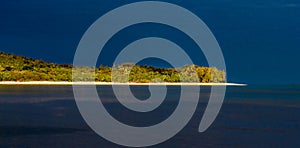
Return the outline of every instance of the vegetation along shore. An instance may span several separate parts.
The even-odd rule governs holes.
[[[125,74],[129,74],[129,82],[133,84],[136,83],[146,83],[155,82],[155,80],[162,81],[168,83],[198,83],[196,82],[205,83],[226,83],[226,74],[223,70],[219,70],[214,67],[203,67],[195,65],[186,65],[182,67],[178,68],[159,68],[151,66],[143,65],[135,65],[130,69],[131,66],[127,64],[120,65],[111,67],[107,66],[100,66],[95,69],[95,82],[111,82],[111,76],[112,70],[115,70],[117,75],[114,80],[121,83],[127,82],[121,75]],[[37,81],[72,82],[72,72],[73,66],[70,64],[57,64],[46,62],[42,60],[37,60],[30,58],[22,56],[0,52],[0,81],[15,81],[22,82]],[[88,81],[83,77],[76,81]],[[87,74],[91,67],[86,67]],[[196,69],[196,74],[191,72]],[[179,72],[182,75],[180,80]],[[84,69],[82,72],[85,73]]]

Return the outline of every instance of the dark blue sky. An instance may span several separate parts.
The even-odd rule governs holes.
[[[227,68],[228,78],[230,82],[273,84],[291,84],[300,83],[300,70],[299,66],[300,52],[300,1],[292,0],[216,0],[179,0],[173,1],[169,0],[168,2],[174,3],[188,9],[200,17],[208,26],[212,31],[217,39],[222,49],[225,59]],[[0,51],[26,56],[56,63],[72,63],[73,57],[77,46],[83,34],[93,22],[105,13],[112,9],[134,1],[116,0],[88,0],[84,1],[74,0],[54,0],[50,1],[32,0],[14,0],[6,1],[2,0],[0,6]],[[101,63],[107,65],[111,64],[112,59],[119,49],[132,41],[141,37],[154,36],[165,37],[178,42],[188,51],[194,48],[193,43],[180,32],[162,25],[152,24],[140,24],[142,25],[133,26],[124,30],[114,37],[111,42],[107,44],[106,56],[101,56]],[[197,65],[207,65],[202,54],[190,54]],[[160,66],[161,62],[157,62],[155,66]]]

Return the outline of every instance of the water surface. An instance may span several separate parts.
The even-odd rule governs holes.
[[[214,147],[218,146],[227,147],[252,147],[262,146],[285,147],[300,147],[300,142],[298,139],[300,136],[300,86],[292,85],[251,85],[246,87],[228,87],[224,103],[220,112],[216,120],[210,128],[205,133],[198,133],[197,130],[210,94],[210,87],[201,87],[201,95],[197,110],[192,119],[184,129],[171,139],[157,146],[160,147]],[[11,147],[67,147],[95,146],[118,147],[118,146],[100,137],[91,130],[82,118],[77,108],[74,98],[71,86],[0,86],[0,147]],[[176,86],[169,86],[166,99],[156,110],[146,113],[137,113],[130,110],[121,105],[116,99],[110,86],[102,86],[98,88],[99,95],[106,108],[113,117],[124,123],[135,126],[147,126],[159,123],[171,115],[178,103],[180,92],[180,87]],[[146,86],[132,86],[131,89],[135,96],[142,100],[148,98],[150,94]],[[198,90],[192,89],[188,93],[194,94]]]

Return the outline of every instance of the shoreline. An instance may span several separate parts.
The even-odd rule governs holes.
[[[57,81],[29,81],[25,82],[9,81],[0,81],[0,86],[5,85],[61,85],[65,86],[76,85],[88,85],[107,86],[111,85],[130,86],[150,86],[148,85],[157,86],[165,85],[168,86],[210,86],[247,86],[247,84],[229,83],[172,83],[168,82],[158,83],[133,83],[135,82],[123,83],[105,82],[75,82]]]

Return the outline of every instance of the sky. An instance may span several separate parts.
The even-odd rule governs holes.
[[[211,30],[220,44],[225,60],[227,71],[227,78],[229,82],[233,82],[253,84],[300,84],[300,70],[299,66],[300,52],[300,0],[229,0],[168,0],[164,2],[174,3],[191,11],[204,21]],[[84,1],[74,0],[46,0],[42,1],[38,0],[2,0],[0,6],[0,51],[26,56],[36,59],[57,63],[72,63],[77,46],[82,36],[92,23],[104,14],[109,11],[120,6],[137,1],[133,0],[128,1],[124,0],[88,0]],[[197,50],[197,46],[183,33],[173,28],[158,24],[141,24],[129,27],[116,34],[107,44],[99,57],[98,64],[111,65],[116,55],[129,43],[140,38],[152,36],[167,38],[177,43],[186,50],[197,65],[208,65],[201,51]],[[156,59],[147,59],[144,63],[162,67],[169,65],[164,62]]]

